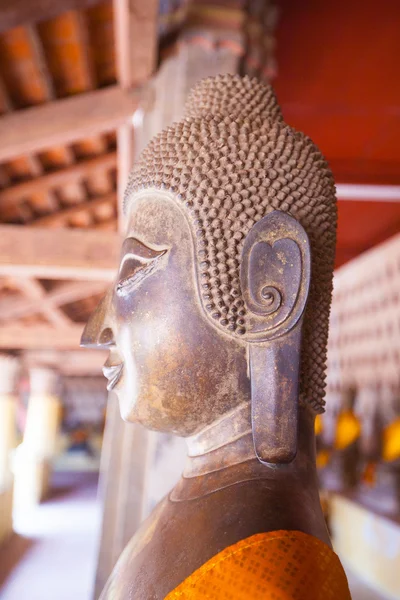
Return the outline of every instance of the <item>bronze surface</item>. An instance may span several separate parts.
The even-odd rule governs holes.
[[[315,463],[314,415],[322,410],[328,317],[331,292],[336,213],[333,181],[321,154],[306,137],[291,130],[283,122],[271,89],[250,78],[221,77],[201,83],[190,99],[190,117],[165,131],[151,142],[133,172],[126,198],[127,229],[117,281],[86,326],[81,343],[111,350],[105,369],[110,388],[117,392],[123,419],[188,438],[188,462],[181,480],[138,531],[122,555],[104,591],[102,599],[160,599],[221,549],[253,534],[280,529],[298,529],[330,544],[320,505]],[[204,89],[211,95],[204,102]]]

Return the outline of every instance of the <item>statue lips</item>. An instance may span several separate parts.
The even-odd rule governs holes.
[[[109,365],[107,360],[102,369],[104,376],[108,379],[107,390],[110,391],[115,387],[120,379],[123,371],[123,363],[115,365]]]

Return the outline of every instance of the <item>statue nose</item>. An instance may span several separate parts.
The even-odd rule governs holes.
[[[89,319],[82,334],[80,344],[82,347],[103,349],[107,349],[115,345],[115,339],[113,330],[110,321],[110,301],[108,293],[102,301],[101,301],[96,309]]]

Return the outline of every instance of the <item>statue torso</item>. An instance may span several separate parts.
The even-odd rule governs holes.
[[[143,599],[160,600],[176,587],[202,565],[225,548],[256,533],[282,529],[303,531],[312,534],[329,544],[328,534],[320,535],[325,530],[318,497],[306,497],[302,487],[297,487],[291,475],[281,481],[269,477],[270,469],[253,460],[229,468],[231,478],[241,479],[241,481],[199,497],[180,501],[170,500],[176,490],[162,501],[143,524],[124,550],[101,596],[101,600]],[[185,485],[185,480],[181,480],[179,495],[194,495],[193,489],[188,491]],[[220,473],[222,485],[227,476],[225,469]],[[214,489],[219,483],[214,479]]]

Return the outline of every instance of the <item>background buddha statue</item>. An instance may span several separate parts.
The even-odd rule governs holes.
[[[187,438],[188,458],[181,480],[144,523],[123,552],[101,598],[187,598],[211,598],[238,598],[273,597],[268,594],[280,590],[279,598],[291,598],[295,586],[307,598],[350,598],[346,579],[338,559],[332,551],[319,501],[315,457],[314,419],[324,409],[325,366],[335,241],[336,209],[334,182],[325,160],[310,139],[289,127],[284,121],[271,88],[251,79],[224,75],[203,81],[188,96],[187,117],[153,138],[133,170],[124,198],[127,228],[117,280],[88,323],[82,338],[83,345],[111,349],[104,373],[118,396],[123,419]]]
[[[321,417],[321,424],[317,439],[317,464],[319,468],[321,481],[324,488],[330,491],[348,490],[355,487],[359,481],[360,473],[360,441],[361,423],[354,410],[355,392],[351,387],[346,388],[328,386],[326,411]]]
[[[400,396],[397,386],[387,385],[363,386],[358,393],[356,407],[362,427],[360,440],[361,450],[361,478],[360,493],[362,500],[375,509],[388,515],[398,518],[400,511]]]

